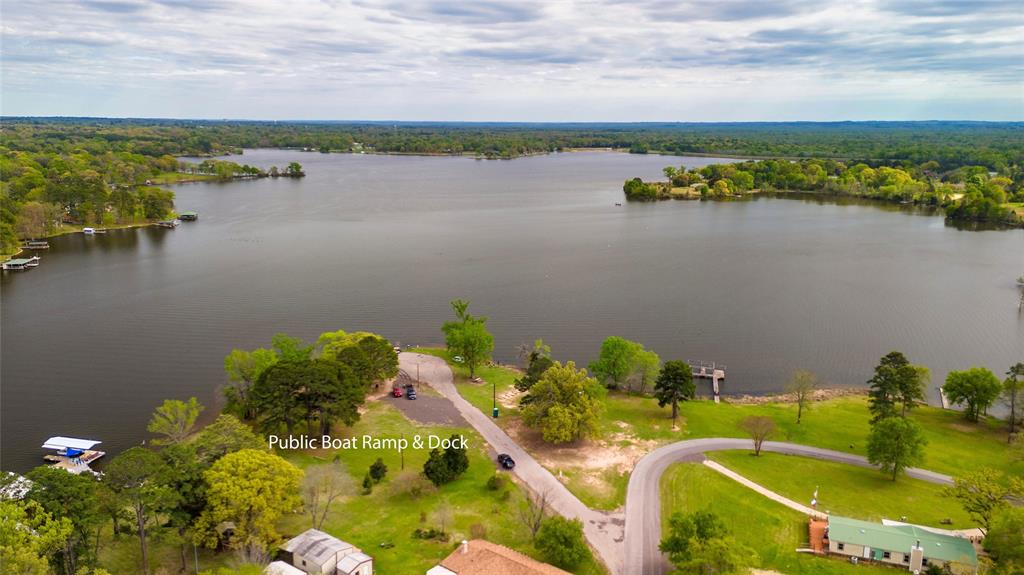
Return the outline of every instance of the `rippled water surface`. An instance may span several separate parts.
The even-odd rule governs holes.
[[[1024,271],[1024,230],[971,232],[946,227],[943,218],[864,205],[764,198],[746,202],[670,202],[619,206],[622,181],[631,176],[656,177],[669,162],[697,166],[716,160],[599,153],[564,154],[503,161],[417,157],[337,155],[253,149],[239,160],[263,166],[302,162],[307,178],[181,185],[175,188],[179,210],[199,210],[200,220],[175,229],[123,230],[89,238],[80,234],[55,238],[39,269],[5,274],[2,281],[2,467],[21,471],[40,462],[42,440],[54,434],[98,438],[114,453],[146,438],[148,413],[165,398],[196,396],[214,412],[223,380],[222,358],[233,347],[265,346],[278,330],[311,339],[326,329],[372,330],[404,344],[438,344],[450,298],[472,299],[471,311],[489,316],[498,360],[514,361],[516,345],[543,336],[559,359],[592,360],[603,337],[614,334],[641,341],[666,358],[715,360],[729,366],[725,392],[765,392],[779,389],[794,368],[810,368],[834,385],[862,385],[879,357],[894,348],[931,367],[936,383],[951,369],[983,364],[1001,373],[1013,362],[1024,360],[1024,316],[1018,315],[1015,278]]]

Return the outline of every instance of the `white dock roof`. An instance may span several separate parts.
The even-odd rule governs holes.
[[[75,438],[60,436],[56,436],[48,439],[41,447],[51,449],[58,449],[69,448],[86,450],[84,449],[90,449],[102,441]]]

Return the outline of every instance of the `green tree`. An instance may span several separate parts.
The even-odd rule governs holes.
[[[456,478],[461,475],[468,469],[469,461],[466,448],[463,444],[463,436],[454,433],[450,438],[449,444],[445,448],[443,457],[449,470]]]
[[[603,411],[602,389],[595,379],[588,377],[586,370],[577,370],[574,363],[570,361],[564,366],[557,362],[545,372],[541,378],[530,390],[524,402],[522,417],[526,425],[540,430],[545,441],[552,443],[564,443],[591,436],[596,433],[600,415]]]
[[[271,544],[279,538],[275,525],[281,516],[292,511],[301,505],[299,489],[304,472],[285,460],[265,451],[245,449],[226,455],[214,463],[204,476],[209,487],[207,494],[207,506],[197,522],[197,535],[199,542],[215,549],[219,541],[216,526],[225,521],[235,522],[235,531],[228,545],[241,551],[251,559],[263,556]]]
[[[316,343],[322,357],[348,364],[358,374],[364,373],[368,383],[392,378],[398,375],[398,356],[390,342],[381,336],[367,332],[347,333],[341,330],[321,334]],[[346,353],[351,353],[352,348],[358,349],[359,355],[346,356]]]
[[[169,470],[166,464],[157,453],[141,447],[133,447],[117,456],[108,463],[104,471],[103,482],[129,506],[134,514],[137,535],[140,541],[141,557],[144,573],[150,573],[147,532],[149,526],[161,512],[172,508],[178,503],[179,495],[168,485],[167,478]]]
[[[991,526],[983,541],[984,548],[995,562],[998,573],[1009,575],[1024,572],[1024,507],[1007,507],[1000,510],[998,514],[993,518]]]
[[[609,388],[618,389],[625,383],[636,367],[638,355],[643,349],[641,344],[616,336],[610,336],[603,341],[597,360],[590,363],[588,368],[595,377]]]
[[[289,361],[301,361],[310,359],[315,346],[304,344],[300,338],[292,337],[282,333],[276,333],[272,338],[272,348],[278,356],[280,360]]]
[[[33,484],[25,499],[35,502],[54,518],[70,520],[72,528],[63,541],[60,551],[54,558],[55,567],[66,574],[72,574],[76,572],[83,558],[85,563],[91,563],[93,546],[89,544],[95,538],[95,527],[102,519],[97,497],[97,482],[92,478],[85,475],[74,475],[56,467],[42,466],[31,470],[26,476]]]
[[[0,499],[0,562],[5,573],[24,575],[47,575],[51,573],[50,562],[60,551],[73,532],[71,520],[65,517],[56,518],[33,500],[21,501]]]
[[[1021,411],[1024,406],[1024,362],[1019,362],[1009,368],[1006,379],[1003,383],[1003,388],[1001,394],[1002,401],[1008,407],[1008,421],[1009,425],[1008,434],[1008,441],[1009,443],[1017,432],[1017,423],[1021,416]]]
[[[882,358],[875,369],[874,376],[867,381],[870,386],[869,397],[869,408],[873,416],[872,423],[893,415],[904,415],[912,406],[914,401],[923,397],[922,372],[912,365],[902,353],[894,350]],[[902,403],[901,409],[897,408]]]
[[[368,472],[375,483],[380,483],[386,476],[388,469],[382,458],[378,458],[370,467]]]
[[[517,390],[523,392],[529,391],[529,389],[539,381],[541,377],[554,363],[550,356],[551,351],[549,346],[545,345],[542,339],[537,339],[534,344],[533,349],[527,352],[528,361],[524,375],[516,380],[514,385]]]
[[[154,440],[158,444],[174,444],[183,441],[191,432],[199,415],[204,408],[200,405],[195,397],[191,397],[187,402],[169,399],[156,409],[147,426],[147,430],[152,433],[163,435],[163,439]]]
[[[331,426],[336,420],[351,426],[359,417],[358,408],[363,403],[367,390],[364,383],[347,366],[328,359],[319,358],[312,360],[282,360],[267,368],[261,375],[253,389],[253,397],[265,429],[272,431],[284,425],[290,435],[299,419],[305,419],[312,434],[314,421],[319,421],[320,434],[328,434]]]
[[[278,361],[278,354],[272,350],[260,348],[250,351],[234,349],[224,358],[225,370],[232,384],[226,387],[224,392],[228,404],[227,409],[235,413],[244,419],[251,420],[257,416],[256,409],[251,396],[251,389],[263,371]]]
[[[582,563],[590,553],[583,535],[583,523],[577,519],[569,519],[558,515],[544,519],[541,523],[535,539],[534,545],[540,553],[543,560],[558,567],[566,569],[573,569]]]
[[[447,460],[439,449],[436,448],[431,450],[427,460],[424,464],[423,469],[423,474],[436,486],[440,486],[454,480],[456,476],[450,468]]]
[[[475,376],[475,367],[489,360],[494,347],[493,337],[486,328],[487,317],[475,317],[468,313],[469,301],[458,299],[450,302],[458,320],[443,323],[442,330],[445,335],[446,346],[450,354],[461,356],[469,369],[471,378]]]
[[[946,489],[946,494],[958,500],[966,512],[987,532],[990,528],[994,517],[1002,510],[1009,507],[1011,499],[1024,497],[1024,480],[1018,477],[1007,479],[994,469],[988,468],[980,468],[954,478],[954,485]]]
[[[672,408],[673,429],[675,428],[678,415],[678,406],[679,402],[695,398],[696,387],[694,383],[690,366],[685,362],[678,360],[672,360],[665,363],[655,383],[655,397],[660,408],[670,404]]]
[[[661,367],[661,360],[657,353],[652,350],[641,349],[635,358],[633,372],[630,378],[627,379],[627,392],[632,391],[632,381],[637,380],[639,384],[638,393],[645,394],[649,381],[656,380]]]
[[[924,458],[924,448],[927,444],[919,425],[911,419],[904,418],[897,415],[892,415],[874,423],[869,437],[867,449],[869,462],[878,466],[883,472],[892,473],[892,481],[896,480],[898,474],[908,467],[920,464]]]
[[[216,420],[199,431],[193,443],[200,460],[209,464],[229,453],[245,449],[268,450],[268,445],[266,439],[254,432],[250,427],[231,415],[221,414]]]
[[[682,573],[721,574],[742,572],[756,560],[756,553],[735,541],[719,518],[712,511],[697,511],[689,514],[677,512],[670,517],[668,533],[659,544],[659,549],[668,555],[670,561]]]
[[[963,414],[969,421],[978,421],[981,414],[985,412],[999,396],[1003,388],[996,375],[986,368],[978,367],[973,367],[963,371],[952,371],[948,374],[943,390],[950,402],[960,405],[967,404]]]
[[[798,408],[797,419],[797,424],[801,423],[802,413],[810,408],[814,392],[821,388],[820,379],[812,372],[805,370],[796,370],[785,387],[786,393],[792,395]]]

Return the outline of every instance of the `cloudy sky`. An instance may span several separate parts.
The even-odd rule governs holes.
[[[0,0],[2,114],[219,118],[516,121],[674,121],[928,119],[1024,120],[1024,2],[987,0],[779,0],[590,0],[535,2],[528,0],[329,0],[253,1],[227,0]]]

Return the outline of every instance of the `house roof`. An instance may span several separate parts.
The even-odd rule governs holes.
[[[60,436],[48,438],[42,446],[43,448],[52,449],[61,449],[66,448],[81,449],[85,450],[90,449],[102,441],[75,438]]]
[[[282,561],[274,561],[267,566],[263,571],[263,575],[306,575],[305,572]]]
[[[354,546],[316,529],[310,529],[289,540],[282,548],[288,552],[300,555],[321,565],[329,559],[340,553],[349,553],[354,551]]]
[[[567,572],[548,564],[542,563],[512,549],[483,540],[477,539],[468,542],[468,549],[464,550],[462,544],[446,558],[442,561],[440,565],[458,575],[569,575]]]
[[[942,534],[912,524],[888,525],[836,516],[829,516],[829,540],[866,546],[889,551],[907,552],[919,542],[926,558],[957,562],[972,566],[977,566],[977,555],[974,547],[968,539]]]
[[[338,562],[336,567],[337,571],[345,575],[348,575],[361,565],[373,560],[370,556],[360,552],[355,552],[347,555]]]

